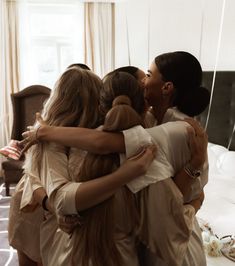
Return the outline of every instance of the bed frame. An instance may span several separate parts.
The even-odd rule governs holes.
[[[234,130],[235,118],[235,71],[217,71],[216,76],[214,90],[212,101],[210,114],[208,122],[207,131],[210,142],[221,145],[227,148],[230,142],[231,142],[229,149],[235,151],[235,134]],[[203,86],[211,90],[213,78],[213,71],[208,71],[203,73]],[[199,118],[203,126],[205,126],[208,112],[208,107]]]

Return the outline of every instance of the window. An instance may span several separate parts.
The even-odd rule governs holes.
[[[73,63],[84,62],[83,34],[84,29],[83,4],[76,1],[69,1],[62,3],[55,3],[48,4],[49,1],[42,3],[29,2],[26,4],[22,4],[20,11],[20,43],[21,81],[21,88],[35,84],[45,85],[52,89],[55,82],[61,73],[65,70],[67,66]]]

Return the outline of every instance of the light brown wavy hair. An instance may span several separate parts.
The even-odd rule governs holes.
[[[75,66],[67,69],[57,81],[53,90],[43,109],[42,116],[47,124],[51,126],[62,126],[67,127],[78,126],[90,128],[95,128],[100,124],[99,105],[99,94],[103,84],[100,78],[92,72],[88,70],[84,70]],[[26,155],[25,169],[31,166],[27,164],[38,162],[38,169],[40,169],[40,163],[42,154],[45,144],[40,142],[39,144],[32,146]]]
[[[79,252],[81,259],[81,265],[86,266],[90,265],[97,266],[122,266],[123,263],[115,242],[115,227],[114,206],[115,199],[114,196],[105,201],[81,213],[83,222],[79,230],[79,241],[81,248]],[[100,105],[101,109],[106,116],[105,117],[103,130],[113,132],[123,130],[139,124],[143,125],[141,114],[144,110],[144,102],[143,93],[136,79],[129,74],[121,72],[119,73],[111,73],[104,78],[104,86],[100,93]],[[81,182],[97,178],[109,174],[118,168],[120,164],[118,154],[98,155],[88,153],[80,170],[79,180]],[[136,215],[134,197],[133,195],[127,188],[124,195],[127,206],[122,207],[129,208],[131,212],[130,216],[135,224]]]

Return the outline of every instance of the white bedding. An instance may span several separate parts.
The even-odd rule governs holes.
[[[213,231],[218,237],[222,237],[226,235],[231,235],[235,236],[235,151],[228,151],[225,147],[215,144],[209,143],[208,147],[209,169],[209,181],[205,188],[205,199],[203,205],[196,216],[208,222],[211,227]],[[224,257],[208,257],[208,266],[234,266],[235,263],[231,261]]]

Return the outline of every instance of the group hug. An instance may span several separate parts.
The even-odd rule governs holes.
[[[196,118],[207,108],[210,100],[210,93],[202,84],[202,69],[198,60],[190,53],[183,51],[176,51],[159,55],[154,59],[146,73],[137,67],[131,66],[124,66],[107,73],[102,80],[84,64],[71,64],[58,79],[41,113],[36,115],[36,121],[23,134],[24,140],[17,143],[22,156],[25,156],[24,174],[15,189],[10,205],[8,233],[10,245],[18,251],[19,266],[174,266],[205,266],[206,262],[200,229],[196,216],[203,203],[204,197],[203,190],[208,181],[207,134]]]

